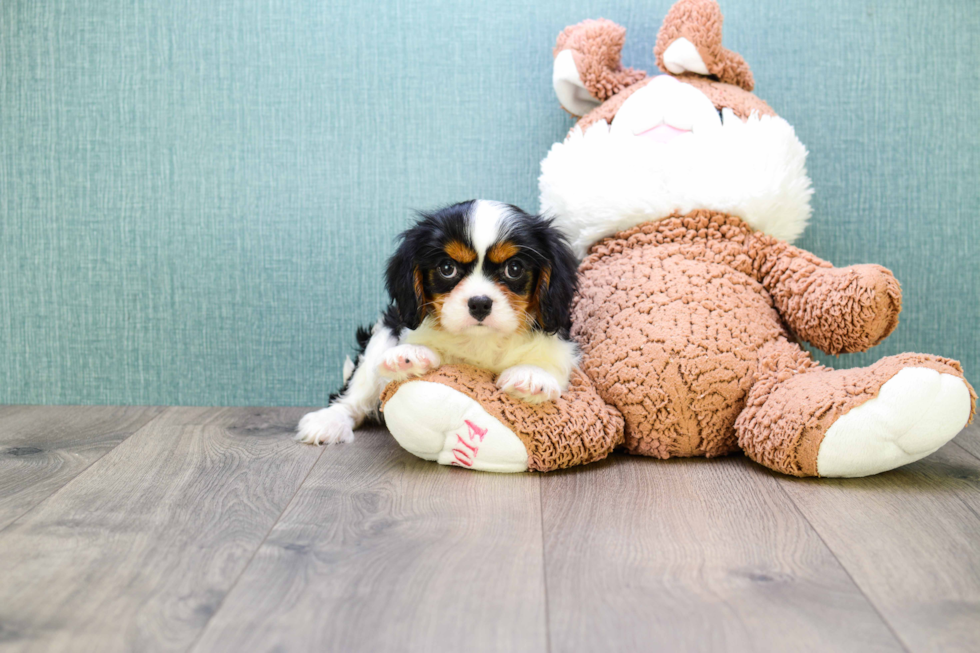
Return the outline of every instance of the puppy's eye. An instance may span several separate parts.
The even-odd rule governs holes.
[[[523,276],[525,269],[524,265],[518,260],[511,260],[507,262],[504,271],[505,277],[512,280],[516,280]]]
[[[456,264],[449,260],[446,260],[439,264],[438,270],[441,276],[446,279],[453,279],[457,274],[458,270]]]

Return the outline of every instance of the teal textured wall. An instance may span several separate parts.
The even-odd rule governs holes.
[[[551,48],[562,27],[588,17],[607,17],[629,28],[625,62],[652,70],[655,34],[669,0],[507,0],[489,3],[332,1],[4,0],[0,5],[0,403],[259,404],[319,405],[337,384],[354,325],[371,321],[383,303],[380,270],[395,236],[410,221],[410,210],[482,195],[537,209],[537,163],[572,123],[551,92]],[[813,222],[799,244],[834,263],[878,262],[894,270],[905,290],[902,321],[895,335],[871,352],[830,361],[839,367],[867,363],[881,356],[911,349],[960,358],[974,384],[980,385],[980,39],[980,5],[974,0],[929,3],[907,0],[723,0],[726,42],[753,66],[758,94],[794,125],[810,152],[809,167],[816,191]]]

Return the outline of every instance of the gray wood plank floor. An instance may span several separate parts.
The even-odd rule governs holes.
[[[121,407],[34,407],[0,406],[0,530],[67,483],[159,413],[161,408]]]
[[[977,650],[980,628],[980,428],[972,426],[934,456],[887,474],[856,480],[792,479],[771,472],[743,458],[660,461],[618,455],[595,465],[547,475],[490,475],[437,466],[405,454],[382,429],[364,429],[353,444],[324,448],[295,445],[290,435],[303,408],[145,408],[0,406],[0,651],[716,651],[938,651]]]

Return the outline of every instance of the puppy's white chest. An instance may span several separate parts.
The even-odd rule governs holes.
[[[424,345],[430,348],[440,355],[443,364],[468,364],[498,374],[513,364],[511,359],[521,350],[521,343],[510,337],[497,337],[491,334],[481,337],[447,334],[421,328],[405,337],[405,342]]]

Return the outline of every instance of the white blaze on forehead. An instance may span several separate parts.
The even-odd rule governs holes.
[[[478,257],[476,269],[476,274],[482,274],[482,266],[485,255],[492,245],[499,241],[504,236],[511,209],[505,205],[498,202],[487,200],[477,200],[471,210],[469,216],[469,226],[471,242]]]
[[[453,332],[459,332],[469,327],[479,324],[507,333],[515,331],[520,325],[520,319],[508,302],[507,297],[496,283],[483,273],[483,263],[489,249],[506,235],[509,222],[512,218],[513,210],[502,203],[486,200],[477,200],[470,210],[468,217],[469,238],[478,258],[472,271],[455,286],[443,304],[441,318],[443,326]],[[492,301],[491,313],[481,322],[477,321],[469,312],[468,299],[481,296],[489,297]]]

